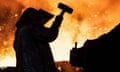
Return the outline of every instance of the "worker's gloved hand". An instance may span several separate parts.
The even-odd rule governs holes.
[[[61,23],[63,19],[63,16],[62,15],[58,15],[58,17],[57,15],[55,21],[58,21],[56,22]]]
[[[61,23],[62,23],[63,17],[62,15],[58,15],[57,17],[56,15],[55,21],[53,23],[52,28],[56,28],[60,27]]]

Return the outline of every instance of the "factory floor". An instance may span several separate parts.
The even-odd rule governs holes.
[[[67,61],[62,61],[60,62],[56,62],[56,67],[58,68],[58,72],[83,72],[83,68],[81,67],[77,67],[73,66]]]
[[[83,68],[71,66],[71,64],[67,61],[59,61],[61,62],[56,62],[56,66],[58,70],[58,72],[82,72],[83,70]],[[6,67],[8,68],[0,69],[0,72],[15,72],[15,67]]]

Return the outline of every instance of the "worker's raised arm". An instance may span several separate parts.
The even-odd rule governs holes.
[[[55,28],[55,29],[60,27],[61,23],[62,25],[63,16],[59,15],[57,16],[56,16],[55,20],[52,25],[51,28]]]

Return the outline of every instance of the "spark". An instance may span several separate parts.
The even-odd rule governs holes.
[[[19,15],[17,14],[13,15],[16,17]]]
[[[0,26],[0,31],[2,31],[2,26]]]

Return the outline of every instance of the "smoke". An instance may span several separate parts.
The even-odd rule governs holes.
[[[95,39],[104,34],[105,33],[107,33],[112,29],[118,24],[119,24],[120,20],[120,12],[119,14],[120,10],[120,4],[119,6],[120,0],[115,1],[113,0],[79,0],[73,1],[75,0],[67,1],[69,0],[64,0],[64,3],[68,4],[70,6],[74,9],[74,11],[72,15],[69,15],[72,17],[67,18],[66,16],[65,19],[66,17],[69,21],[69,22],[66,26],[65,23],[64,24],[64,28],[65,30],[69,28],[68,32],[73,32],[71,33],[72,35],[72,40],[75,41],[80,41],[84,36],[87,39]],[[70,21],[71,19],[73,21]],[[75,38],[78,37],[77,39]],[[68,25],[69,24],[69,26],[67,26]]]
[[[1,49],[3,45],[4,47],[4,41],[10,40],[9,39],[12,32],[15,28],[14,29],[15,25],[14,27],[16,20],[17,22],[18,17],[15,16],[18,15],[16,16],[20,15],[22,7],[22,5],[21,5],[17,2],[14,0],[1,0],[0,5],[0,43],[1,43],[0,47]]]
[[[14,57],[13,60],[15,57],[14,51],[12,45],[13,45],[13,41],[15,28],[15,24],[19,17],[21,13],[23,6],[21,4],[14,0],[0,0],[1,1],[0,4],[0,66],[3,65],[7,66],[8,62],[7,64],[3,63],[6,62],[6,58],[9,57],[7,58],[12,57]],[[15,61],[14,59],[13,61]]]
[[[38,9],[43,9],[47,11],[51,11],[54,10],[51,6],[50,2],[51,4],[51,2],[47,0],[33,0],[35,1],[31,0],[17,0],[18,2],[25,6],[25,8],[32,7]]]

